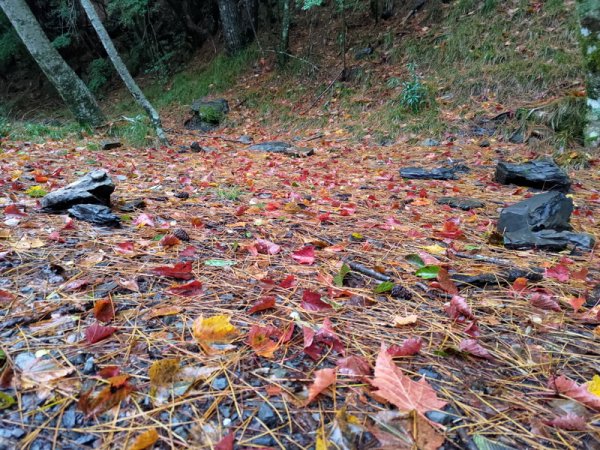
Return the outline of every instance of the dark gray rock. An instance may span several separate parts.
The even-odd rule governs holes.
[[[451,274],[450,278],[454,281],[458,288],[469,286],[481,287],[494,286],[492,285],[500,286],[509,284],[513,282],[518,278],[525,278],[530,281],[535,282],[540,281],[543,277],[543,271],[534,269],[528,270],[517,268],[513,268],[503,273],[483,273],[475,275],[459,274]]]
[[[441,143],[437,140],[431,138],[427,138],[419,144],[419,145],[427,147],[433,147],[441,145],[439,144]]]
[[[361,49],[358,49],[354,54],[354,55],[355,60],[361,60],[366,58],[370,56],[374,53],[374,51],[373,47],[369,46]]]
[[[228,384],[227,378],[225,377],[218,377],[213,380],[211,386],[213,389],[221,391],[227,388]]]
[[[247,135],[243,135],[239,137],[238,141],[243,144],[250,144],[253,142],[253,138],[251,136]]]
[[[262,402],[258,412],[258,418],[266,425],[270,427],[274,425],[278,422],[278,418],[276,413],[274,411],[266,402]]]
[[[64,412],[62,419],[62,423],[63,427],[69,429],[74,428],[78,421],[76,410],[70,409]]]
[[[571,181],[565,172],[551,160],[547,159],[541,159],[519,164],[513,164],[505,162],[499,162],[496,169],[495,177],[495,181],[502,184],[513,184],[547,190],[557,190],[563,192],[567,192],[571,185]]]
[[[484,203],[480,201],[468,198],[462,197],[442,197],[437,200],[438,204],[448,205],[454,208],[458,208],[466,211],[471,209],[480,208],[484,207]]]
[[[422,179],[445,180],[454,180],[458,179],[455,172],[454,168],[441,168],[427,169],[412,167],[409,167],[400,169],[400,177],[407,179]]]
[[[78,204],[69,209],[68,210],[69,215],[77,219],[91,223],[95,225],[113,227],[120,227],[120,218],[111,212],[111,210],[107,206],[94,204]]]
[[[41,199],[41,206],[45,212],[62,212],[75,205],[82,204],[93,204],[110,206],[110,195],[115,191],[115,186],[112,180],[104,170],[94,170],[78,180],[58,190],[51,192]]]
[[[571,245],[584,250],[591,250],[596,242],[592,236],[573,232],[569,222],[573,207],[573,201],[560,192],[553,191],[540,194],[505,208],[501,212],[497,227],[498,231],[504,235],[504,243],[507,248],[537,248],[558,251],[562,250]]]
[[[188,130],[205,132],[209,132],[217,129],[219,125],[214,123],[206,122],[201,119],[196,115],[194,115],[190,118],[184,122],[184,128]]]
[[[83,373],[87,375],[89,375],[95,373],[96,369],[95,361],[94,357],[89,357],[86,361],[83,369]]]
[[[454,415],[446,412],[440,411],[429,411],[425,413],[426,417],[433,422],[438,423],[442,425],[446,425],[450,423],[455,417]]]
[[[107,139],[100,142],[102,150],[110,150],[121,147],[122,143],[118,140],[112,139]]]
[[[508,138],[509,142],[515,144],[521,144],[525,142],[525,136],[522,130],[518,129]]]
[[[144,199],[134,199],[124,203],[119,209],[123,212],[135,212],[136,210],[143,209],[147,206]]]

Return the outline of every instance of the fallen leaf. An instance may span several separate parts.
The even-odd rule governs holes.
[[[259,356],[267,358],[273,358],[275,352],[279,347],[277,340],[272,340],[271,337],[279,338],[281,333],[274,327],[264,327],[256,325],[253,325],[248,334],[247,343],[255,352]]]
[[[115,253],[125,255],[135,255],[134,244],[133,242],[123,242],[121,243],[117,243],[115,246],[115,250],[114,248]]]
[[[120,368],[117,366],[106,366],[97,371],[96,375],[102,378],[107,379],[114,377],[120,374]]]
[[[310,246],[306,246],[293,252],[291,256],[295,260],[301,264],[312,265],[315,260],[315,252],[314,247]]]
[[[199,280],[194,280],[184,284],[175,285],[171,285],[168,289],[169,292],[173,294],[188,297],[196,296],[202,294],[202,284]]]
[[[363,377],[369,375],[371,372],[371,366],[365,358],[358,356],[350,356],[338,359],[337,363],[338,371],[341,375],[357,378]]]
[[[133,225],[135,225],[139,227],[147,226],[152,227],[156,226],[155,225],[154,221],[151,216],[145,213],[141,213],[133,222]]]
[[[304,290],[302,298],[301,307],[307,311],[320,311],[333,309],[331,305],[322,301],[321,299],[321,295],[312,291],[308,290]]]
[[[232,431],[221,439],[215,446],[214,449],[217,450],[233,450],[234,448],[234,432]]]
[[[111,299],[99,299],[94,304],[94,315],[96,319],[103,322],[107,322],[111,321],[114,317],[114,307],[113,303]]]
[[[292,287],[296,284],[294,275],[288,275],[286,278],[279,283],[279,287],[286,289],[288,289]]]
[[[159,435],[155,428],[151,428],[139,434],[135,440],[129,448],[129,450],[143,450],[155,444],[159,440]]]
[[[166,248],[175,246],[180,244],[181,242],[175,235],[171,234],[167,234],[159,241],[159,245]]]
[[[534,292],[530,295],[529,300],[530,304],[535,307],[546,310],[550,310],[560,312],[561,308],[557,301],[553,297],[553,295],[542,292]]]
[[[568,301],[571,307],[573,308],[574,312],[578,312],[581,307],[586,303],[586,299],[581,297],[573,297],[568,300]]]
[[[465,352],[470,354],[474,356],[490,360],[493,360],[494,358],[486,349],[479,344],[477,340],[473,339],[462,339],[459,344],[459,349],[461,352]]]
[[[117,331],[117,328],[110,326],[104,326],[96,322],[86,329],[85,333],[85,337],[88,344],[93,344],[107,338]]]
[[[22,250],[20,251],[34,249],[43,247],[47,244],[38,238],[28,239],[24,236],[22,239],[12,244],[12,248],[16,250]]]
[[[267,240],[258,238],[254,244],[258,253],[273,255],[279,253],[281,249],[279,245]]]
[[[382,343],[381,349],[376,361],[374,377],[371,384],[378,389],[375,393],[379,398],[385,399],[400,409],[406,411],[410,411],[414,410],[423,415],[428,411],[433,410],[439,410],[448,403],[438,399],[437,394],[425,379],[415,382],[403,373],[401,369],[394,364],[392,357],[388,352],[386,346]]]
[[[545,277],[555,279],[561,282],[568,282],[570,278],[570,272],[568,268],[561,264],[559,264],[553,267],[545,269]]]
[[[549,387],[554,390],[563,395],[579,402],[593,409],[600,411],[600,396],[590,393],[587,388],[562,375],[558,377],[554,377],[549,380]]]
[[[276,298],[272,296],[267,296],[260,299],[248,310],[248,314],[252,314],[269,309],[274,308],[276,303]]]
[[[44,385],[50,382],[68,375],[75,370],[70,367],[64,367],[54,359],[46,356],[37,357],[31,353],[19,353],[14,360],[15,366],[21,371],[21,384],[24,389],[38,385]]]
[[[403,326],[416,324],[418,320],[418,316],[415,314],[410,314],[412,315],[404,316],[400,316],[398,315],[393,317],[393,326],[399,328],[403,327]]]
[[[152,310],[147,314],[144,317],[145,320],[149,320],[154,318],[159,317],[178,314],[182,311],[182,308],[178,306],[166,306],[164,307],[156,308]]]
[[[556,428],[563,429],[569,431],[584,431],[587,427],[587,422],[585,418],[571,412],[561,416],[558,416],[550,420],[543,421],[543,423],[549,426]]]
[[[586,386],[588,391],[594,395],[598,397],[600,397],[600,375],[594,375],[592,379]]]
[[[180,360],[176,358],[168,358],[166,359],[158,360],[153,362],[148,371],[150,382],[151,385],[155,387],[168,385],[173,383],[176,379],[180,371]]]
[[[2,290],[0,290],[0,302],[6,303],[11,302],[16,298],[12,293]]]
[[[20,210],[18,206],[14,204],[9,204],[11,205],[6,206],[3,211],[6,216],[19,216],[23,217],[27,216],[27,214]]]
[[[191,260],[186,262],[180,262],[176,263],[173,267],[167,266],[160,266],[153,269],[152,270],[153,273],[161,276],[174,278],[184,280],[189,280],[193,278],[192,269],[192,264]]]
[[[324,347],[330,347],[338,353],[343,354],[345,353],[343,345],[333,330],[332,324],[327,317],[324,321],[322,326],[316,331],[307,326],[303,326],[304,351],[308,356],[315,360],[319,359]]]
[[[317,396],[330,386],[335,384],[337,379],[337,373],[336,369],[332,368],[327,368],[325,369],[317,370],[315,373],[315,378],[313,382],[309,387],[307,399],[303,402],[303,406],[310,404]]]
[[[109,410],[118,405],[129,396],[129,394],[135,390],[135,387],[129,383],[130,375],[124,374],[108,378],[108,386],[104,387],[96,396],[92,396],[92,390],[87,391],[80,396],[78,403],[78,407],[88,417],[97,415]]]
[[[449,294],[453,295],[457,295],[459,292],[454,282],[450,278],[448,271],[444,268],[440,268],[437,274],[437,280],[441,289]]]
[[[418,353],[422,346],[422,339],[419,337],[415,338],[409,338],[405,340],[401,346],[396,345],[392,345],[389,347],[387,349],[388,354],[393,357],[401,357],[412,356]]]
[[[469,307],[466,302],[466,299],[458,295],[454,295],[449,303],[444,304],[445,310],[448,315],[451,319],[459,321],[463,321],[466,319],[473,319],[475,318]]]
[[[206,318],[200,317],[195,320],[192,327],[193,334],[199,344],[207,354],[213,354],[221,348],[218,346],[226,346],[232,342],[238,335],[238,330],[230,322],[230,317],[225,315],[219,315]]]

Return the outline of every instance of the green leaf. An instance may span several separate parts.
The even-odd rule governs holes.
[[[152,238],[152,241],[159,241],[166,235],[162,234],[160,234],[156,235],[156,236]]]
[[[409,254],[404,258],[408,261],[407,262],[418,268],[421,268],[425,266],[425,262],[423,260],[419,255],[415,254]]]
[[[227,267],[232,266],[236,264],[236,262],[231,260],[211,259],[204,261],[204,265],[214,267]]]
[[[470,245],[465,245],[465,250],[469,251],[480,250],[481,248],[480,246],[469,244]]]
[[[441,269],[441,267],[436,265],[429,265],[421,268],[417,270],[415,274],[419,277],[425,279],[435,279]]]
[[[350,272],[350,268],[345,264],[343,264],[339,272],[333,279],[334,285],[338,287],[342,287],[345,276]]]
[[[376,286],[374,290],[375,293],[382,293],[387,292],[392,290],[394,286],[394,283],[390,281],[385,281]]]
[[[17,402],[16,401],[16,400],[11,396],[3,392],[0,392],[0,410],[5,409],[10,407]]]
[[[510,447],[499,442],[491,440],[481,435],[475,434],[472,439],[476,446],[480,450],[516,450],[512,447]]]
[[[38,198],[43,197],[48,194],[47,193],[47,192],[43,187],[35,185],[37,186],[33,186],[26,190],[26,194],[33,198]]]

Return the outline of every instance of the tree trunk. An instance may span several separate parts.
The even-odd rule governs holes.
[[[585,146],[589,148],[597,148],[600,143],[600,0],[578,0],[577,4],[580,22],[580,30],[581,46],[585,65],[586,73],[587,107],[586,124],[584,132],[584,138]]]
[[[290,4],[291,0],[282,0],[282,20],[280,42],[278,56],[278,64],[282,67],[287,63],[289,54],[289,31],[290,27],[291,15]]]
[[[157,112],[152,105],[147,99],[131,75],[118,53],[115,47],[90,0],[79,0],[87,16],[98,35],[102,44],[106,51],[117,72],[136,101],[147,113],[154,127],[156,133],[161,142],[168,145],[168,140],[162,128],[161,120]]]
[[[52,45],[30,9],[24,0],[0,0],[0,6],[31,55],[79,122],[95,126],[101,125],[104,121],[104,117],[95,98],[83,82],[67,64],[59,53]]]
[[[241,26],[240,15],[235,0],[217,0],[223,32],[228,53],[230,54],[234,54],[240,51],[244,48],[246,42],[245,41]]]

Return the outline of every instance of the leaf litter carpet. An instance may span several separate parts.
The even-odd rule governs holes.
[[[338,130],[298,145],[314,147],[315,155],[305,158],[249,151],[234,135],[200,139],[209,152],[179,152],[189,146],[164,149],[94,151],[65,142],[4,143],[0,189],[4,216],[0,230],[1,448],[282,448],[286,449],[449,448],[599,448],[600,410],[599,260],[596,253],[553,253],[531,250],[506,250],[493,235],[500,208],[529,196],[528,189],[493,183],[494,163],[503,156],[516,161],[531,157],[522,146],[480,147],[470,140],[429,148],[400,145],[384,147],[354,142]],[[114,180],[113,211],[122,217],[122,228],[108,229],[37,211],[35,195],[66,185],[93,168],[105,168]],[[597,167],[573,172],[574,230],[598,235],[600,181]],[[467,165],[471,170],[452,181],[401,180],[397,169],[408,166],[436,167],[455,162]],[[485,207],[467,212],[435,203],[442,196],[466,196],[484,202]],[[484,286],[456,283],[450,278],[455,274],[492,274],[498,281]],[[506,279],[506,269],[536,270],[538,281]],[[253,136],[256,142],[293,136]]]

